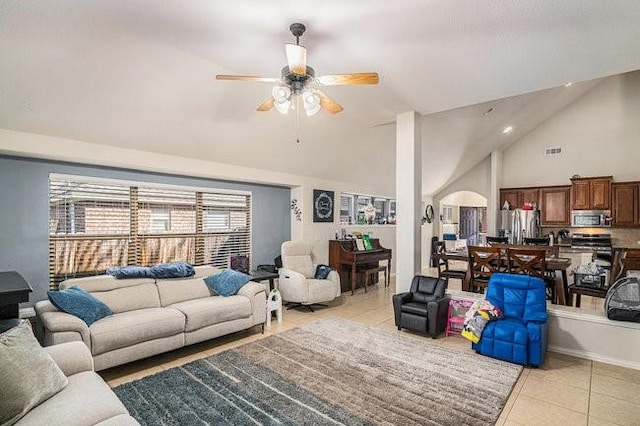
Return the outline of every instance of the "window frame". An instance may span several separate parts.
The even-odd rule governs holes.
[[[185,260],[196,266],[210,264],[220,267],[227,267],[229,255],[247,255],[251,260],[253,233],[253,196],[251,191],[235,190],[154,183],[51,173],[48,180],[49,226],[49,270],[50,288],[55,289],[60,282],[68,278],[103,274],[107,268],[92,269],[85,264],[105,266],[105,259],[115,259],[113,266],[137,265],[148,266],[161,257],[163,262]],[[100,207],[125,209],[128,218],[123,211],[116,211],[116,216],[120,221],[116,232],[109,232],[108,225],[104,226],[98,221],[111,219],[108,213],[102,215],[107,219],[102,219],[99,211],[93,218],[108,232],[94,233],[75,233],[75,221],[70,222],[70,213],[82,202]],[[166,202],[169,228],[162,232],[156,231],[153,226],[153,212],[155,201],[138,201],[138,194],[149,189],[153,191],[171,191],[193,193],[193,207],[189,201]],[[203,220],[207,211],[212,208],[207,204],[203,205],[203,198],[207,200],[218,199],[225,200],[217,210],[227,214],[227,228],[218,230],[206,229]],[[172,214],[178,212],[188,217],[177,218],[195,232],[171,231]],[[179,250],[162,251],[158,255],[155,247],[163,245],[175,248],[176,244],[183,246],[182,254],[188,259],[166,257],[178,256]],[[142,209],[152,211],[147,217],[148,227],[143,230],[139,221]],[[109,199],[109,187],[122,197],[117,203]],[[91,192],[91,185],[104,185],[102,191]],[[58,188],[65,188],[66,181],[70,193],[56,192]],[[74,190],[85,198],[74,198]],[[128,223],[126,232],[123,228],[124,223]],[[128,189],[128,199],[123,197]],[[84,245],[83,251],[77,247]],[[233,219],[234,212],[239,212]],[[231,226],[234,219],[236,226]],[[175,204],[175,210],[170,207]]]

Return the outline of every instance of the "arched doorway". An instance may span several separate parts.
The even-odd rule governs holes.
[[[483,196],[475,192],[469,191],[457,191],[442,198],[439,203],[439,222],[440,226],[439,233],[442,240],[445,234],[455,234],[458,239],[467,241],[467,244],[477,244],[483,241],[487,231],[487,199]]]

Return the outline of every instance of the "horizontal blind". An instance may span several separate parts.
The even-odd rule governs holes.
[[[226,267],[230,256],[237,255],[249,256],[251,252],[251,193],[235,194],[228,191],[175,189],[147,184],[136,186],[127,183],[96,183],[95,179],[65,176],[61,178],[53,177],[49,180],[50,284],[55,288],[63,279],[104,273],[109,267],[139,264],[145,266],[176,261],[185,261],[196,265],[209,264]]]
[[[50,180],[49,187],[50,282],[53,287],[65,279],[71,277],[91,275],[105,271],[108,267],[127,264],[127,255],[129,236],[130,202],[129,188],[118,185],[89,183],[80,181],[60,180]]]
[[[202,200],[204,247],[204,259],[205,263],[221,267],[229,266],[229,256],[250,256],[251,250],[251,196],[246,194],[227,194],[203,193]]]

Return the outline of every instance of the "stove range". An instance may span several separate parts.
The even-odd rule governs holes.
[[[571,237],[571,248],[578,249],[588,249],[600,253],[611,253],[612,247],[611,234],[598,234],[576,233]]]

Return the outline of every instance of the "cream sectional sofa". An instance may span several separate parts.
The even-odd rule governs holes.
[[[91,355],[85,345],[79,342],[69,342],[44,348],[57,364],[68,379],[68,385],[59,392],[29,411],[14,426],[64,425],[69,426],[134,426],[140,424],[130,416],[126,408],[100,376],[93,371],[93,364]]]
[[[59,285],[62,290],[76,285],[87,291],[107,305],[115,314],[99,320],[89,327],[79,318],[58,310],[48,301],[40,301],[35,306],[43,344],[47,346],[72,341],[83,341],[90,350],[93,357],[96,371],[105,369],[262,324],[266,322],[266,288],[262,283],[248,282],[235,295],[227,297],[212,295],[203,278],[221,271],[213,266],[195,267],[196,274],[190,278],[162,279],[145,278],[119,279],[106,275],[66,280]]]

